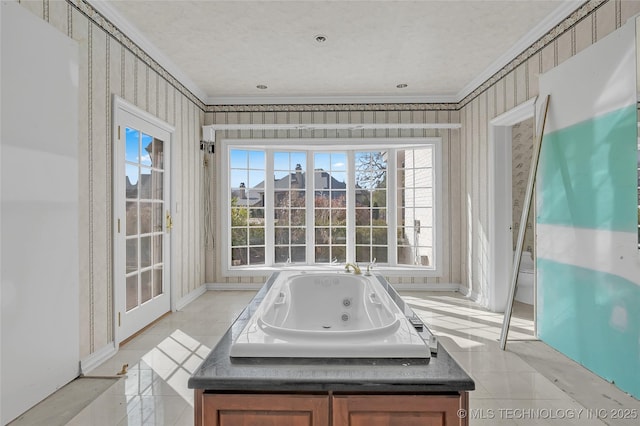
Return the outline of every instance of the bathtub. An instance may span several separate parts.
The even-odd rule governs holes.
[[[230,350],[231,357],[243,358],[252,357],[321,358],[430,358],[430,349],[411,323],[390,297],[377,277],[333,272],[280,272],[276,277],[272,286],[245,326],[233,340]]]

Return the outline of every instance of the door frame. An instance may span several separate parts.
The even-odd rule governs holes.
[[[512,197],[512,161],[511,157],[512,143],[512,126],[535,116],[535,108],[537,95],[489,121],[489,183],[488,187],[489,227],[489,263],[487,289],[488,291],[486,303],[488,308],[494,312],[504,312],[509,294],[513,262]]]
[[[120,111],[124,111],[169,133],[168,149],[171,150],[175,137],[175,127],[114,94],[112,98],[112,144],[111,148],[112,154],[112,205],[113,233],[112,237],[113,251],[112,263],[113,289],[113,337],[116,351],[123,339],[119,331],[118,300],[122,295],[117,285],[118,259],[123,254],[117,240],[119,238],[118,223],[119,202],[116,198],[118,192],[118,169],[119,161],[117,156],[122,153],[118,147],[118,124],[120,120]],[[173,273],[174,252],[173,244],[169,244],[169,249],[164,255],[166,256],[165,269],[165,276],[169,278],[169,285],[167,289],[169,296],[170,310],[175,311],[175,281]],[[165,161],[165,170],[169,170],[169,196],[165,203],[172,217],[175,217],[175,207],[173,201],[174,178],[171,174],[173,170],[173,157],[170,152],[169,161]]]

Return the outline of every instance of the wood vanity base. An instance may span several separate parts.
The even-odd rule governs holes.
[[[468,392],[464,391],[442,395],[436,394],[415,395],[411,394],[372,395],[342,394],[330,392],[322,394],[264,394],[210,393],[195,389],[195,426],[402,426],[468,426]]]

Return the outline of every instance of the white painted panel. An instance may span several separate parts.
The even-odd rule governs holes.
[[[79,363],[78,194],[78,142],[77,138],[78,92],[78,49],[76,43],[13,1],[2,1],[1,6],[2,101],[1,112],[1,212],[2,256],[1,289],[2,295],[1,374],[2,378],[1,407],[1,422],[5,424],[77,376]]]
[[[588,48],[582,54],[573,56],[560,66],[540,75],[540,100],[546,99],[546,95],[551,94],[545,132],[549,133],[627,106],[636,103],[636,93],[629,89],[628,81],[636,81],[636,58],[635,35],[635,22],[631,22]],[[566,78],[569,74],[573,78]],[[595,53],[589,54],[589,50]]]
[[[551,259],[556,262],[598,271],[622,277],[640,286],[640,257],[629,254],[629,248],[636,244],[636,235],[628,232],[616,232],[608,230],[602,230],[543,224],[537,224],[537,230],[540,235],[553,237],[539,239],[539,246],[537,247],[538,257],[545,259]],[[575,249],[580,246],[580,250]]]

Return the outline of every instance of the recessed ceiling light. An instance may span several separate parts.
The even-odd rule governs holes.
[[[267,86],[262,84],[260,84],[255,87],[261,90],[263,90],[267,89]]]
[[[400,89],[405,88],[408,86],[407,84],[403,83],[399,84],[397,84],[396,87]]]
[[[327,41],[327,37],[324,35],[319,35],[315,36],[315,41],[318,43],[323,43]]]

